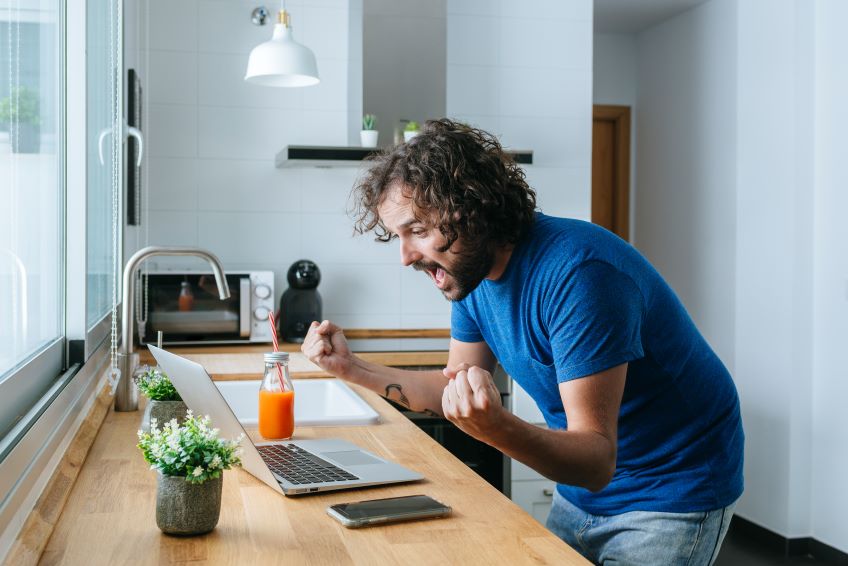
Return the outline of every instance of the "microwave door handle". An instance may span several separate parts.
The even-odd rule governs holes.
[[[251,322],[250,301],[251,297],[250,292],[250,278],[241,278],[239,284],[240,294],[239,292],[240,310],[240,337],[245,338],[250,336],[250,326]]]

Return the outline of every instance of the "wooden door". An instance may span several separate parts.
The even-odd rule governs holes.
[[[615,233],[625,240],[629,240],[629,182],[630,160],[630,108],[625,106],[614,106],[594,105],[593,110],[592,168],[592,188],[591,221]]]

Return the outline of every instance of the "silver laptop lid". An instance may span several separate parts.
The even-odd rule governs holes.
[[[295,485],[283,478],[273,474],[222,395],[220,391],[202,365],[148,344],[151,353],[170,379],[186,404],[198,414],[209,415],[213,424],[224,438],[236,438],[244,433],[242,464],[244,469],[277,491],[287,495],[420,480],[424,476],[393,462],[387,461],[345,440],[333,439],[295,440],[296,444],[328,462],[354,474],[359,479],[341,482],[316,483],[305,485]],[[289,444],[289,440],[259,444]]]
[[[278,482],[270,471],[239,421],[226,402],[206,371],[201,365],[151,345],[147,345],[160,366],[166,373],[188,407],[198,414],[210,416],[213,426],[220,430],[220,438],[234,439],[244,434],[245,438],[242,442],[242,465],[244,469],[278,492],[284,493]]]

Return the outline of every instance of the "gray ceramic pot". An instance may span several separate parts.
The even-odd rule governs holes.
[[[183,476],[168,476],[158,473],[156,513],[156,524],[164,533],[174,535],[197,535],[209,532],[215,528],[220,514],[223,476],[197,484],[188,483]]]
[[[151,418],[155,418],[160,429],[167,422],[176,417],[179,424],[183,423],[186,417],[187,407],[183,401],[171,401],[149,400],[142,418],[141,429],[146,432],[149,431]]]

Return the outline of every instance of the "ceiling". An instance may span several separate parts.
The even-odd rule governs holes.
[[[637,33],[707,1],[708,0],[594,0],[594,31],[600,33]]]

